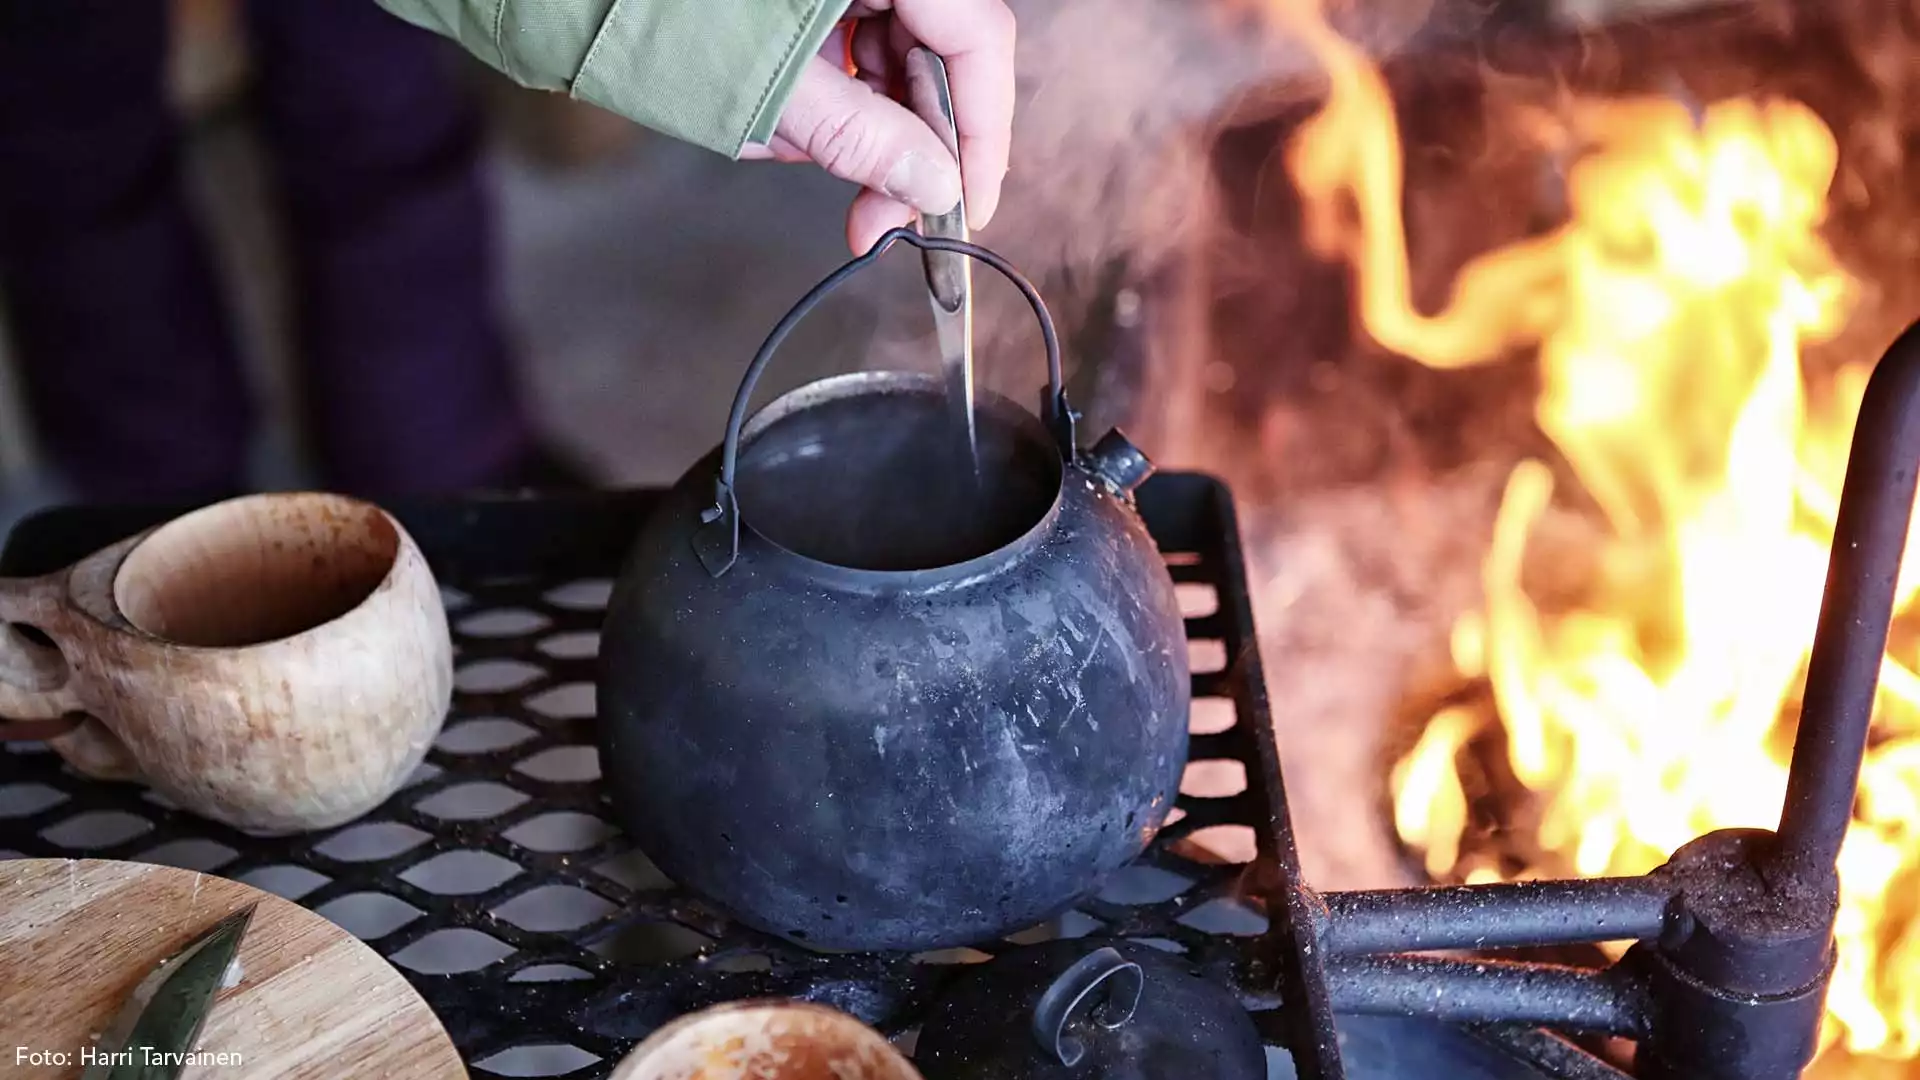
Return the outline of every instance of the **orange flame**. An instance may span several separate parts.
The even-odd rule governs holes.
[[[1384,346],[1434,368],[1461,368],[1534,347],[1544,380],[1536,415],[1610,529],[1594,584],[1578,610],[1543,611],[1521,584],[1532,528],[1554,495],[1549,466],[1528,460],[1511,473],[1483,573],[1485,610],[1455,627],[1455,666],[1492,685],[1513,771],[1541,806],[1538,845],[1562,865],[1583,875],[1644,873],[1693,836],[1716,828],[1777,825],[1790,742],[1780,728],[1799,691],[1823,585],[1835,505],[1866,370],[1844,371],[1826,408],[1810,406],[1800,366],[1801,345],[1830,337],[1848,317],[1854,286],[1819,234],[1838,155],[1834,136],[1811,110],[1793,101],[1726,100],[1698,117],[1669,99],[1574,101],[1563,121],[1579,154],[1568,172],[1569,221],[1555,232],[1482,255],[1460,272],[1446,308],[1430,316],[1414,309],[1401,210],[1402,158],[1394,110],[1383,76],[1359,50],[1328,26],[1311,0],[1269,0],[1277,20],[1312,47],[1330,78],[1329,100],[1288,147],[1287,165],[1303,196],[1306,240],[1315,253],[1352,264],[1361,323]],[[1843,851],[1838,965],[1829,995],[1822,1073],[1862,1076],[1920,1058],[1920,677],[1890,656],[1853,827]],[[1425,737],[1393,773],[1397,829],[1437,876],[1490,881],[1501,872],[1462,853],[1467,810],[1454,759],[1487,718],[1453,708],[1434,717]],[[1909,551],[1899,610],[1911,608],[1920,561]]]

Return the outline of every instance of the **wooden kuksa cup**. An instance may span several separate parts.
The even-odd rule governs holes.
[[[101,550],[66,569],[38,578],[0,580],[0,739],[44,739],[78,772],[99,779],[142,781],[178,807],[250,832],[273,834],[326,828],[360,816],[390,796],[416,768],[442,725],[452,692],[451,643],[440,592],[422,553],[400,525],[379,507],[334,494],[297,493],[250,496],[209,506]]]
[[[779,1000],[752,1000],[720,1005],[684,1016],[659,1029],[620,1061],[610,1080],[922,1080],[921,1075],[883,1036],[850,1015],[817,1004]]]

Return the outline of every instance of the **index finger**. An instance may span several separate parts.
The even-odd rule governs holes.
[[[947,65],[961,152],[962,173],[969,221],[975,227],[985,226],[996,211],[1009,159],[1015,96],[1015,15],[1003,0],[893,0],[895,19],[913,38],[941,56]]]

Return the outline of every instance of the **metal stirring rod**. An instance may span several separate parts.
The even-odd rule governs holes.
[[[972,267],[969,257],[951,252],[923,251],[923,262],[932,304],[952,420],[961,447],[965,474],[977,481],[979,472],[974,410]],[[944,61],[929,49],[915,47],[906,57],[909,98],[914,111],[943,139],[958,162],[959,146],[950,88]],[[920,216],[922,235],[969,241],[964,197],[945,214]]]

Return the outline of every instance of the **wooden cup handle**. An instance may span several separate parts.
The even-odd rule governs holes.
[[[5,717],[6,712],[41,712],[50,709],[53,697],[67,686],[72,671],[59,648],[37,641],[33,635],[47,636],[44,626],[62,613],[60,580],[56,577],[37,578],[0,578],[0,685],[0,737],[0,741],[48,739],[74,730],[83,720],[78,715],[52,716],[22,720]]]

